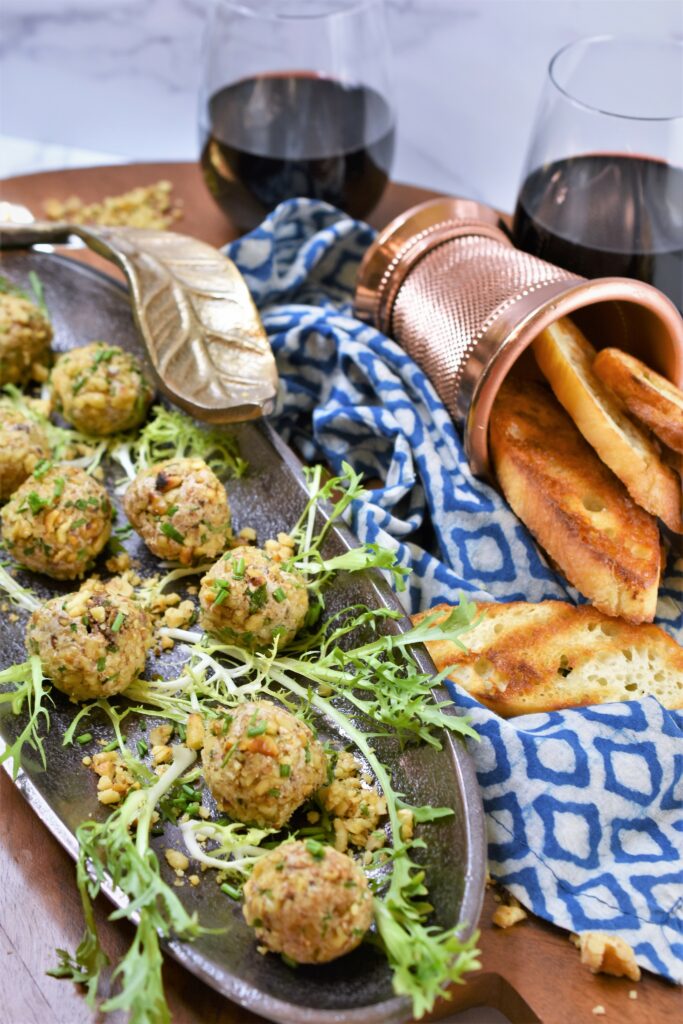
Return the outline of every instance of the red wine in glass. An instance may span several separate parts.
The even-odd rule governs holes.
[[[224,87],[210,97],[203,113],[201,166],[207,186],[224,211],[241,229],[254,226],[282,200],[297,196],[324,200],[357,217],[363,217],[376,205],[386,185],[393,156],[395,136],[394,116],[388,103],[380,93],[364,85],[350,85],[334,79],[306,73],[271,73],[241,80]]]
[[[683,169],[657,159],[609,153],[594,153],[558,160],[534,170],[522,185],[515,214],[513,236],[518,247],[573,272],[591,278],[602,276],[628,276],[650,283],[665,293],[683,312]]]

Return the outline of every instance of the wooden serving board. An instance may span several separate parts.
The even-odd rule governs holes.
[[[55,962],[54,948],[74,949],[82,934],[82,918],[73,862],[30,809],[4,772],[0,772],[0,1019],[1,1024],[91,1024],[96,1019],[77,987],[47,976],[44,971]],[[480,924],[483,967],[466,985],[453,990],[452,1000],[439,1006],[432,1019],[441,1019],[475,1006],[499,1010],[515,1024],[571,1024],[602,1019],[615,1024],[655,1024],[680,1018],[683,1007],[681,990],[646,972],[639,984],[602,975],[594,976],[580,963],[578,954],[565,932],[533,916],[505,932],[490,923],[496,905],[492,891],[487,892]],[[221,214],[204,187],[198,167],[190,163],[157,163],[65,170],[17,177],[0,182],[0,199],[25,204],[39,217],[43,200],[52,196],[63,200],[74,193],[87,203],[165,178],[173,183],[175,195],[184,202],[184,214],[176,229],[219,246],[238,236],[234,226]],[[166,990],[174,1024],[257,1024],[261,1019],[224,999],[170,960],[165,965]],[[412,205],[434,197],[433,193],[407,185],[391,184],[369,222],[379,228]],[[132,933],[127,923],[105,921],[112,906],[102,897],[95,906],[101,933],[111,956],[115,959],[127,949]],[[86,249],[69,253],[114,273],[114,267]],[[592,1015],[597,1005],[605,1007],[605,1018]],[[112,1024],[124,1024],[122,1015],[111,1015]],[[628,996],[635,988],[637,1000]]]

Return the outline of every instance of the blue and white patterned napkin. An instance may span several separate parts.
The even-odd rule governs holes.
[[[460,590],[480,599],[541,601],[552,597],[578,602],[579,594],[549,568],[529,534],[495,490],[471,475],[459,437],[448,414],[422,370],[394,342],[353,318],[351,301],[358,265],[375,232],[326,204],[302,199],[283,203],[256,230],[227,249],[247,280],[276,354],[282,384],[275,420],[282,435],[309,459],[323,459],[338,470],[343,460],[383,484],[353,508],[352,526],[359,538],[395,548],[404,564],[413,568],[407,601],[412,612],[455,598]],[[639,965],[683,983],[683,714],[665,711],[654,698],[503,720],[452,685],[453,700],[469,712],[482,740],[470,743],[487,814],[490,873],[536,914],[575,932],[603,930],[620,935],[633,946]],[[673,564],[662,588],[658,622],[683,642],[683,561]]]

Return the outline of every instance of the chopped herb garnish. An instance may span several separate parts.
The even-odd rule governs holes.
[[[307,839],[305,844],[308,851],[315,860],[322,860],[325,855],[325,847],[319,842],[313,839]]]
[[[76,737],[76,742],[82,745],[91,742],[93,738],[93,734],[89,732],[85,732],[87,733],[83,733]]]
[[[278,587],[273,593],[273,597],[276,602],[281,603],[286,600],[286,594],[282,587]]]
[[[180,544],[184,544],[184,535],[177,530],[170,522],[163,522],[160,527],[161,532],[167,537]]]
[[[258,721],[255,721],[254,724],[249,726],[247,730],[247,737],[256,737],[264,734],[267,729],[267,723],[262,720]]]
[[[291,774],[291,765],[287,764],[281,763],[279,767],[279,774],[281,778],[288,778]]]
[[[54,480],[54,497],[56,501],[62,496],[65,486],[66,482],[63,477],[56,477]]]
[[[144,757],[148,752],[148,745],[144,739],[138,739],[136,743],[136,747],[138,752],[139,757]]]
[[[214,607],[222,604],[230,593],[230,585],[228,581],[220,579],[222,580],[212,580],[213,588],[218,591],[218,592],[214,601]]]
[[[40,480],[47,472],[51,468],[52,464],[51,459],[43,458],[38,461],[35,466],[33,471],[33,475],[36,479]]]
[[[125,621],[126,617],[123,613],[119,611],[116,616],[114,620],[111,628],[114,633],[118,632],[121,628]]]
[[[244,578],[245,570],[245,561],[243,557],[239,557],[236,561],[233,562],[233,579],[240,580]]]
[[[104,670],[106,663],[106,656],[101,656],[96,663],[96,667],[98,672],[102,672]]]
[[[33,515],[36,515],[51,504],[50,499],[44,499],[34,491],[28,493],[27,499],[30,510]]]
[[[77,529],[86,524],[87,520],[81,517],[73,522],[71,525],[71,529]]]
[[[252,613],[264,607],[267,602],[268,597],[266,584],[264,583],[249,593],[249,611]]]
[[[235,887],[227,883],[223,883],[220,887],[220,890],[234,900],[241,900],[241,891]]]

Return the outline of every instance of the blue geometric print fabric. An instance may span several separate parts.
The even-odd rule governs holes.
[[[352,317],[352,296],[359,262],[375,233],[326,204],[294,199],[277,208],[254,232],[232,244],[227,251],[243,273],[258,306],[276,357],[282,383],[274,421],[281,435],[309,460],[322,459],[337,470],[345,460],[378,484],[366,500],[354,503],[350,524],[361,541],[377,541],[396,550],[402,562],[413,570],[405,601],[412,611],[455,599],[461,590],[473,597],[502,601],[558,598],[578,602],[580,595],[549,568],[532,538],[496,491],[471,475],[459,436],[427,377],[396,343]],[[487,816],[490,873],[536,914],[572,931],[604,931],[619,934],[632,945],[641,966],[683,983],[683,714],[666,712],[655,699],[515,718],[507,723],[452,684],[452,699],[470,714],[482,740],[470,743]],[[658,622],[683,642],[683,560],[670,564],[658,608]]]

